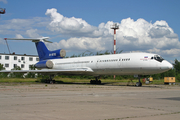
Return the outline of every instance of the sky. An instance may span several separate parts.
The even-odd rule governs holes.
[[[6,13],[0,15],[0,53],[9,53],[4,38],[30,38],[51,37],[48,39],[54,43],[46,43],[49,50],[61,49],[65,49],[68,56],[77,55],[86,51],[96,52],[113,51],[113,30],[109,28],[115,23],[119,24],[119,28],[116,32],[117,36],[117,51],[123,50],[123,53],[134,52],[143,52],[159,54],[165,59],[172,62],[176,59],[180,60],[180,43],[179,39],[180,31],[179,27],[180,23],[180,18],[179,14],[180,8],[180,0],[42,0],[0,0],[0,8],[6,8]],[[8,43],[11,53],[14,52],[18,54],[38,55],[34,43],[27,41],[10,41],[9,39]]]

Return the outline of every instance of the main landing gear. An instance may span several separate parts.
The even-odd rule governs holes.
[[[135,86],[139,87],[143,85],[142,84],[140,80],[140,76],[138,77],[139,81],[140,82],[137,82]]]
[[[55,80],[53,80],[54,76],[55,75],[50,75],[48,80],[47,78],[45,81],[45,83],[47,83],[54,84],[55,82]]]
[[[101,84],[101,80],[98,80],[98,77],[96,77],[96,80],[92,80],[91,79],[90,84]]]

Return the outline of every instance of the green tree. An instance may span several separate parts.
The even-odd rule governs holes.
[[[180,63],[176,58],[175,61],[173,65],[174,65],[175,74],[177,82],[178,81],[180,81]]]
[[[14,73],[10,73],[9,76],[9,77],[16,78],[23,78],[24,74],[25,73],[16,72],[12,72]],[[18,66],[16,66],[16,67],[11,70],[20,70],[22,69]]]
[[[3,64],[0,63],[0,70],[5,70],[5,67],[4,69]]]
[[[29,78],[35,78],[36,77],[36,73],[28,72],[30,73],[26,73],[28,74],[24,77]],[[34,65],[30,65],[30,70],[35,70],[35,66]]]
[[[176,76],[176,72],[175,69],[172,69],[163,73],[161,73],[161,78],[168,77],[175,77]]]
[[[8,76],[6,75],[9,73],[0,73],[0,78],[4,78]],[[3,70],[4,70],[6,69],[2,66],[4,65],[0,63],[0,71]]]
[[[176,59],[175,58],[175,63],[173,64],[174,66],[175,72],[176,70],[176,75],[179,74],[180,74],[180,62]]]

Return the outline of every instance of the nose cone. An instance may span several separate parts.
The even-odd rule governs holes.
[[[173,67],[173,66],[170,62],[168,65],[169,69],[172,69]]]
[[[173,65],[167,61],[165,60],[163,60],[162,63],[162,68],[169,70],[173,68]]]

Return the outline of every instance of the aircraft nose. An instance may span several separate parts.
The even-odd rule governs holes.
[[[174,68],[173,67],[173,66],[170,62],[168,65],[169,70],[170,69]]]
[[[168,69],[168,70],[173,68],[173,65],[167,61],[164,61],[164,62],[163,66]]]

